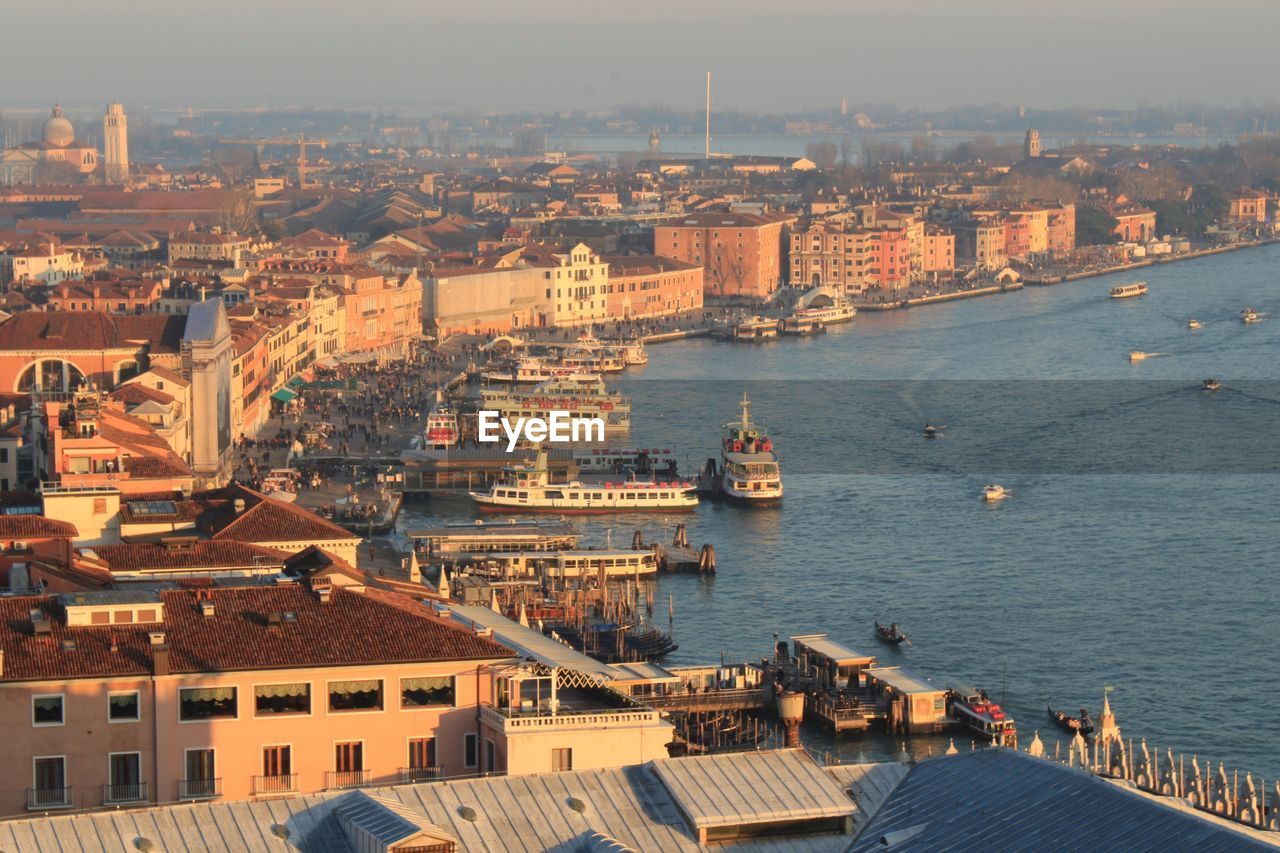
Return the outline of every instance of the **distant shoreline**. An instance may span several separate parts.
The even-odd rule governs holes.
[[[881,303],[853,302],[858,311],[883,312],[1017,291],[1021,290],[1026,286],[1051,287],[1059,284],[1123,272],[1280,243],[1280,237],[1261,240],[1235,243],[1173,254],[1150,257],[1128,263],[1056,275],[1026,277],[1022,281],[990,285],[964,290]],[[641,338],[646,345],[701,337],[711,337],[727,328],[723,327],[704,327],[655,333]]]

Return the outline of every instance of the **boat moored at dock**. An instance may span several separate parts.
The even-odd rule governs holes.
[[[565,412],[572,418],[598,418],[603,421],[607,431],[626,430],[630,425],[631,399],[619,393],[609,391],[600,377],[594,374],[579,374],[553,378],[528,390],[513,389],[509,390],[484,389],[480,392],[482,407],[499,413],[501,417],[513,420],[517,418],[538,418],[549,420],[553,412]]]
[[[965,688],[954,688],[950,694],[950,715],[955,722],[962,727],[990,739],[995,746],[1017,747],[1017,733],[1014,719],[1006,714],[999,704],[990,701],[983,692]]]
[[[481,510],[533,512],[587,513],[681,511],[693,510],[699,502],[694,484],[681,482],[622,482],[584,483],[577,481],[554,484],[550,482],[545,449],[540,449],[535,460],[506,467],[502,478],[486,492],[468,492]]]
[[[847,322],[853,319],[857,313],[857,308],[842,299],[833,304],[819,307],[806,307],[797,309],[793,315],[795,319],[804,320],[815,320],[825,325],[829,325]]]
[[[779,322],[775,319],[758,316],[754,316],[732,325],[727,335],[728,339],[735,342],[757,342],[776,339],[779,333]]]

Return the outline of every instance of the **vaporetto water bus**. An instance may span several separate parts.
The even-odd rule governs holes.
[[[552,412],[565,412],[572,418],[599,418],[604,421],[606,431],[623,431],[630,427],[631,399],[626,395],[608,391],[602,379],[595,375],[585,375],[557,378],[540,384],[529,390],[510,390],[484,389],[480,392],[482,408],[498,412],[501,417],[511,420],[522,417],[549,420]]]
[[[726,435],[722,443],[721,492],[725,497],[751,503],[761,503],[781,500],[783,493],[779,462],[773,450],[773,443],[763,428],[751,422],[749,415],[750,402],[745,392],[741,401],[741,420],[726,425]]]
[[[699,502],[695,484],[686,482],[631,481],[625,482],[586,483],[577,481],[554,484],[550,482],[545,449],[540,449],[535,460],[504,467],[502,478],[486,492],[469,492],[470,496],[482,510],[529,512],[590,513],[642,512],[668,512],[693,510]]]

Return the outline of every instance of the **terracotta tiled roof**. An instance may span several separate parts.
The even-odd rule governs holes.
[[[73,537],[78,535],[78,530],[73,524],[36,515],[0,515],[0,539],[28,539]]]
[[[94,546],[91,550],[111,571],[125,571],[239,568],[255,566],[255,559],[265,567],[283,566],[286,553],[237,541],[199,541],[179,543],[143,543]]]
[[[246,509],[237,517],[230,505],[226,503],[210,520],[214,539],[257,543],[268,542],[308,542],[343,540],[359,540],[361,537],[305,509],[267,497],[253,490],[237,485],[235,496],[245,499]]]
[[[152,672],[151,631],[164,630],[172,673],[226,672],[265,669],[289,669],[443,661],[501,660],[513,656],[513,651],[442,619],[394,605],[375,596],[334,588],[329,602],[323,604],[316,594],[296,585],[161,591],[165,623],[67,628],[64,608],[57,598],[31,596],[0,598],[0,642],[5,664],[0,681],[11,682],[121,676],[143,676]],[[51,634],[35,636],[28,613],[36,607],[49,616]],[[207,596],[214,604],[214,615],[202,616],[199,595]],[[272,624],[271,614],[280,614],[279,624]]]
[[[115,315],[93,312],[57,311],[53,312],[26,312],[15,315],[0,325],[0,351],[25,350],[97,351],[105,349],[132,348],[143,342],[151,343],[151,353],[179,353],[186,318],[180,315],[149,314],[139,315]]]
[[[137,383],[130,383],[110,392],[109,397],[113,400],[132,405],[152,401],[163,404],[173,403],[174,397],[168,394]]]

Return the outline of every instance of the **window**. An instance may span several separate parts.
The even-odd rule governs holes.
[[[383,683],[379,679],[329,682],[328,686],[329,696],[328,710],[335,711],[383,710]]]
[[[411,738],[408,743],[408,768],[412,770],[421,770],[435,767],[435,738],[425,737],[423,738]]]
[[[466,733],[464,736],[464,746],[463,765],[467,768],[473,768],[477,767],[478,761],[478,736],[474,733]]]
[[[140,707],[138,690],[129,692],[109,693],[108,700],[108,718],[110,722],[132,722],[140,720]]]
[[[33,763],[33,790],[31,796],[32,804],[37,807],[44,806],[60,806],[69,805],[69,790],[66,784],[65,758],[61,756],[35,757]]]
[[[214,752],[213,748],[186,749],[185,771],[188,782],[211,782],[216,778]]]
[[[9,448],[0,448],[0,464],[7,463],[9,462]]]
[[[132,752],[128,753],[109,753],[109,778],[111,787],[135,787],[141,785],[140,770],[140,753]]]
[[[355,773],[363,770],[363,747],[362,742],[356,741],[354,742],[342,742],[335,744],[335,771],[339,773]]]
[[[557,748],[552,750],[552,772],[563,772],[572,771],[572,748]]]
[[[32,697],[32,721],[34,726],[59,726],[64,724],[64,698],[62,694],[56,695],[38,695]]]
[[[218,687],[216,688],[184,688],[180,690],[179,703],[179,721],[194,721],[219,718],[233,718],[237,717],[236,687]]]
[[[401,690],[401,706],[405,708],[413,708],[437,706],[453,706],[455,702],[455,680],[453,676],[405,678],[400,680]]]
[[[268,746],[263,749],[263,775],[270,777],[291,775],[291,746],[282,745],[280,746]]]
[[[255,685],[255,716],[261,716],[283,714],[309,714],[311,710],[310,683],[291,683],[289,684],[263,685]]]

